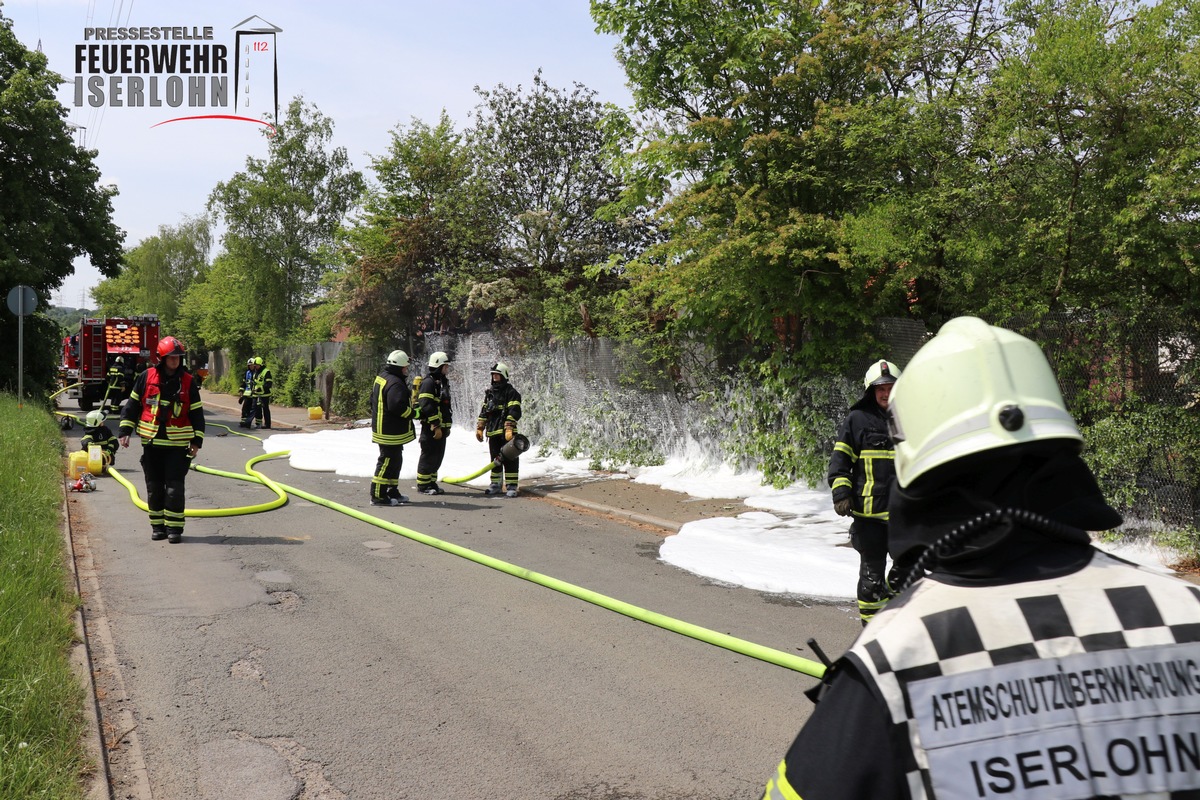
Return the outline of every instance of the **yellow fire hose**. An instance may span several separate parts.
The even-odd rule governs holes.
[[[77,387],[82,385],[82,382],[76,382],[76,383],[64,386],[49,396],[49,399],[53,399],[63,392],[71,388]],[[59,412],[55,412],[61,415],[66,415]]]
[[[219,517],[244,515],[263,512],[279,508],[287,503],[287,495],[280,487],[264,475],[253,470],[251,466],[260,461],[286,455],[288,451],[257,456],[247,461],[246,470],[252,477],[245,476],[192,464],[192,468],[198,471],[220,476],[261,483],[277,494],[274,500],[255,505],[215,509],[185,509],[184,517]],[[133,503],[144,512],[148,510],[147,504],[139,496],[136,488],[116,469],[110,466],[107,472],[128,490]]]
[[[823,676],[826,668],[818,662],[686,622],[621,601],[596,592],[404,527],[294,487],[274,481],[252,467],[259,462],[288,455],[290,450],[255,456],[246,463],[245,475],[194,465],[196,471],[234,479],[261,483],[277,494],[276,499],[263,504],[223,509],[186,509],[185,517],[216,517],[258,513],[280,507],[287,502],[287,493],[412,540],[621,614],[636,620],[766,662],[819,678]],[[147,507],[128,480],[111,466],[108,472],[128,489],[135,505],[144,511]],[[456,479],[442,479],[448,483],[463,483],[492,468],[490,460],[485,467],[472,475]]]
[[[584,588],[471,550],[404,527],[287,485],[275,484],[288,493],[396,534],[488,567],[577,598],[643,622],[764,661],[794,670],[818,678],[824,674],[824,666],[814,661],[653,612]],[[261,475],[247,464],[247,473]]]
[[[455,478],[447,478],[443,477],[440,481],[450,484],[461,484],[480,476],[494,468],[495,461],[490,461],[477,471],[463,477]]]

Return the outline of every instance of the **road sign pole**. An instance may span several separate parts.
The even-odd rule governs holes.
[[[19,332],[18,341],[18,409],[23,410],[23,376],[24,372],[23,365],[23,334],[24,312],[18,315],[19,320],[18,331]]]
[[[7,304],[10,311],[18,316],[18,408],[23,410],[23,401],[24,397],[23,382],[24,369],[23,364],[23,325],[25,316],[36,310],[37,302],[36,294],[32,288],[24,285],[18,285],[11,290],[7,297]]]

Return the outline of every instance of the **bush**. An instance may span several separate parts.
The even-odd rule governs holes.
[[[731,385],[725,407],[720,411],[729,418],[713,420],[713,430],[727,430],[724,444],[731,456],[742,466],[758,467],[772,487],[783,488],[801,479],[811,486],[819,486],[826,476],[834,438],[838,425],[857,398],[854,385],[845,379],[833,377],[823,380],[799,380],[787,370],[770,371],[765,365],[757,381],[748,376]],[[747,362],[741,375],[753,376],[753,364]]]
[[[1200,494],[1200,419],[1194,411],[1174,406],[1148,406],[1144,408],[1111,415],[1081,429],[1086,445],[1084,456],[1109,501],[1136,527],[1139,523],[1156,531],[1156,539],[1166,537],[1178,540],[1178,535],[1195,527],[1196,500]],[[1195,550],[1194,537],[1186,536]]]
[[[308,407],[320,405],[320,396],[315,386],[314,373],[309,370],[305,362],[298,359],[287,371],[282,382],[276,384],[275,393],[279,404],[294,407]]]
[[[346,348],[338,354],[333,364],[334,380],[330,414],[357,419],[370,416],[369,405],[370,393],[376,372],[366,369],[363,359]]]

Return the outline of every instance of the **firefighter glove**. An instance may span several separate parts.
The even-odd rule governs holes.
[[[244,397],[240,395],[238,397],[238,404],[241,405],[244,403]]]
[[[477,425],[476,430],[476,437],[477,441],[482,442],[484,439],[484,424],[481,420]]]
[[[840,516],[848,516],[851,512],[852,500],[848,497],[834,502],[834,511]]]
[[[440,426],[433,427],[432,435],[435,440],[443,438],[443,432]]]
[[[513,437],[514,433],[514,423],[511,421],[506,421],[505,428],[504,437],[506,441],[511,441]]]

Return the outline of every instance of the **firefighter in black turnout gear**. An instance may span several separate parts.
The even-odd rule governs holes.
[[[408,498],[399,492],[399,475],[402,464],[402,445],[415,440],[411,392],[406,379],[409,358],[403,350],[395,350],[390,353],[382,371],[374,380],[370,397],[372,440],[378,445],[379,453],[370,491],[371,503],[377,506],[394,506],[409,502]]]
[[[198,383],[182,364],[186,349],[175,337],[168,336],[158,341],[159,362],[138,375],[121,417],[119,439],[122,448],[128,448],[131,434],[136,431],[142,442],[141,462],[146,480],[146,502],[153,540],[167,539],[172,544],[181,542],[185,519],[185,480],[191,462],[202,446],[205,433],[205,418]]]
[[[886,572],[888,552],[888,496],[895,477],[893,447],[888,433],[886,412],[892,387],[902,372],[891,362],[880,360],[871,365],[864,377],[864,395],[853,406],[839,427],[828,471],[828,478],[835,510],[839,515],[854,517],[850,528],[851,544],[860,555],[860,569],[857,591],[860,618],[864,626],[886,604],[892,593],[890,587],[903,577],[912,566],[911,560],[895,563],[890,574]]]
[[[254,357],[253,395],[255,400],[255,428],[272,429],[270,406],[273,390],[273,375],[270,367],[266,366],[262,357]]]
[[[437,483],[438,472],[444,458],[447,438],[452,426],[451,396],[448,375],[450,363],[447,353],[439,351],[432,354],[428,361],[429,374],[420,384],[416,402],[422,427],[419,443],[421,453],[417,464],[417,489],[420,494],[437,495],[446,493]]]
[[[1054,374],[1039,347],[1027,338],[969,316],[950,320],[912,359],[889,400],[890,427],[895,447],[896,484],[889,501],[891,553],[922,552],[913,583],[888,604],[810,694],[818,703],[765,790],[766,799],[941,800],[967,798],[1047,800],[1200,798],[1200,587],[1095,550],[1088,533],[1118,526],[1122,519],[1107,503],[1081,453],[1083,439],[1063,402]]]
[[[491,474],[491,482],[484,494],[497,495],[503,491],[508,498],[518,497],[519,455],[510,459],[503,456],[501,449],[516,434],[517,424],[521,417],[521,395],[509,382],[509,369],[507,365],[498,362],[491,367],[491,385],[486,389],[483,403],[477,419],[476,438],[481,442],[487,437],[490,454],[494,462]]]
[[[257,399],[254,390],[254,383],[256,375],[253,356],[246,361],[246,368],[243,374],[238,401],[241,408],[241,417],[238,427],[247,428],[253,428],[256,419]]]

